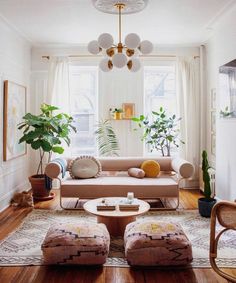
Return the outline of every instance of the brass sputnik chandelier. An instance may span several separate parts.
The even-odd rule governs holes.
[[[129,14],[134,13],[140,11],[145,8],[148,0],[124,0],[120,1],[114,0],[93,0],[94,6],[99,10],[106,13],[115,13],[119,15],[119,28],[118,37],[119,41],[118,44],[114,44],[114,40],[111,34],[105,33],[101,34],[98,38],[98,40],[91,41],[88,45],[88,51],[93,54],[97,54],[101,52],[101,51],[105,51],[105,57],[100,61],[99,66],[102,71],[106,72],[111,71],[113,67],[120,68],[127,66],[131,72],[135,72],[139,70],[141,66],[139,58],[138,59],[139,54],[148,54],[152,52],[153,46],[151,42],[147,40],[141,41],[139,36],[135,33],[131,33],[126,36],[123,44],[122,42],[121,19],[123,13]]]

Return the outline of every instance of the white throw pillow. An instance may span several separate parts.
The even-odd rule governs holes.
[[[97,177],[99,176],[102,170],[100,162],[95,158],[91,156],[81,156],[71,161],[69,165],[69,172],[71,177],[75,179],[80,178],[84,179],[88,178]]]

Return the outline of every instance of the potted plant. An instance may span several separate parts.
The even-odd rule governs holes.
[[[119,108],[115,108],[113,111],[114,115],[114,119],[117,120],[123,119],[122,118],[123,109]]]
[[[43,199],[49,197],[50,189],[46,189],[45,183],[45,179],[43,162],[50,162],[51,158],[52,152],[60,154],[64,153],[64,149],[61,142],[65,141],[68,146],[70,145],[70,140],[69,135],[72,130],[76,132],[76,128],[72,125],[73,119],[72,117],[64,113],[53,112],[59,109],[54,106],[46,104],[42,104],[40,108],[41,112],[39,115],[34,115],[28,112],[23,118],[24,121],[19,124],[18,129],[23,130],[23,134],[19,141],[19,143],[25,142],[30,145],[33,150],[38,150],[39,154],[39,162],[36,174],[30,177],[29,178],[32,188],[34,198]]]
[[[206,217],[210,217],[211,215],[211,211],[217,200],[211,197],[212,194],[210,180],[210,176],[208,171],[211,167],[209,166],[207,154],[206,150],[203,150],[202,155],[202,171],[204,186],[204,196],[203,198],[199,198],[198,201],[199,212],[201,216]]]
[[[152,116],[150,117],[142,115],[132,118],[133,121],[138,123],[139,127],[144,129],[144,133],[142,138],[150,148],[151,152],[154,150],[161,152],[162,156],[170,156],[172,146],[179,147],[179,142],[185,143],[178,138],[179,134],[179,130],[177,127],[177,122],[180,121],[180,118],[177,118],[176,115],[168,116],[163,108],[164,107],[160,107],[159,112],[152,111]]]
[[[109,120],[104,120],[106,121],[101,120],[96,126],[97,126],[97,128],[95,132],[96,139],[98,143],[99,155],[102,156],[119,156],[118,152],[119,152],[120,149],[118,140],[114,130]]]

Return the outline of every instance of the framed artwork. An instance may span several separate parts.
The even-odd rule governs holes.
[[[6,161],[13,159],[26,154],[26,143],[19,144],[19,140],[22,135],[22,131],[18,129],[18,123],[22,122],[22,118],[26,113],[26,87],[20,85],[13,82],[8,81],[4,81],[4,105],[3,138],[3,160]]]
[[[133,103],[124,103],[122,104],[123,112],[123,119],[132,119],[130,118],[134,117],[135,113],[135,104]]]

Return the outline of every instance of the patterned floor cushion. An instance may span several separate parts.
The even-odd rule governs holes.
[[[43,252],[44,262],[46,264],[68,264],[91,265],[100,265],[106,262],[106,260],[109,250],[110,241],[110,237],[106,227],[104,224],[88,223],[80,223],[76,225],[74,224],[60,224],[52,226],[48,231],[44,241],[41,247]]]
[[[155,221],[147,221],[139,222],[135,221],[127,225],[124,236],[125,248],[125,253],[128,263],[135,266],[167,266],[172,265],[172,266],[189,264],[192,260],[192,249],[191,244],[182,229],[180,225]]]

